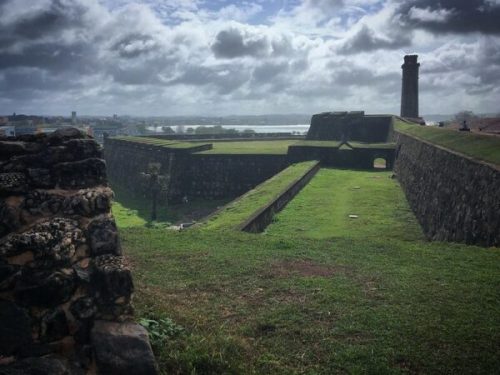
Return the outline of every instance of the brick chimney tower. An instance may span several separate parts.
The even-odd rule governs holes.
[[[420,65],[417,61],[419,55],[404,55],[404,63],[402,66],[403,71],[402,82],[401,107],[401,117],[416,119],[419,118],[419,90],[418,86],[419,74],[419,69]]]

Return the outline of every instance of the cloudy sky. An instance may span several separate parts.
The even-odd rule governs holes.
[[[0,0],[0,113],[66,114],[75,109],[79,114],[184,115],[213,115],[281,113],[312,113],[330,110],[365,110],[371,113],[399,113],[402,58],[404,54],[418,53],[421,64],[421,113],[453,113],[465,109],[481,112],[500,112],[500,0],[175,0]]]

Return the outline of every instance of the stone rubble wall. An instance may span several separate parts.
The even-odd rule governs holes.
[[[428,238],[434,240],[460,242],[485,246],[500,246],[500,167],[494,166],[480,162],[429,143],[407,135],[396,133],[397,146],[396,151],[395,171],[410,205]]]
[[[112,354],[118,350],[101,341],[91,341],[91,335],[100,336],[95,327],[102,331],[109,331],[110,322],[131,322],[132,315],[131,298],[133,287],[131,274],[122,255],[118,233],[111,211],[113,192],[107,185],[106,168],[100,145],[74,128],[65,128],[48,135],[42,134],[0,139],[0,374],[30,373],[34,367],[39,374],[103,373],[100,368],[113,369],[105,373],[118,373],[127,367],[127,363],[114,360],[112,364],[96,362],[95,353],[105,350]],[[136,348],[142,356],[143,373],[156,373],[154,360],[147,337]]]

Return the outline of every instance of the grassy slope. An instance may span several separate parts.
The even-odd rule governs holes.
[[[433,243],[415,239],[415,222],[402,213],[410,230],[396,236],[391,234],[390,225],[398,225],[400,208],[406,205],[400,192],[388,200],[384,189],[378,189],[376,180],[356,193],[351,191],[347,197],[371,192],[375,202],[383,202],[391,207],[382,209],[370,208],[369,212],[382,210],[387,213],[385,230],[380,230],[380,224],[370,221],[359,228],[345,228],[336,232],[336,237],[314,239],[294,231],[279,235],[254,235],[240,232],[196,229],[179,233],[137,226],[120,231],[124,249],[133,266],[136,289],[135,303],[138,315],[156,319],[170,317],[185,331],[166,330],[167,340],[155,340],[155,348],[163,373],[204,374],[257,374],[406,373],[494,373],[500,365],[500,249],[485,249],[455,244]],[[330,200],[316,202],[328,208],[313,217],[304,215],[304,220],[318,223],[329,215]],[[354,182],[365,173],[340,171],[343,178]],[[378,227],[379,236],[373,237],[369,234]]]
[[[220,228],[232,228],[236,227],[255,212],[278,196],[282,191],[294,181],[298,179],[306,173],[316,162],[314,161],[309,161],[291,165],[281,172],[248,192],[228,205],[222,210],[213,216],[204,226],[205,229],[210,230]]]
[[[475,133],[461,132],[454,130],[435,127],[426,127],[415,125],[405,123],[399,120],[395,120],[395,129],[402,133],[412,135],[427,141],[469,156],[477,159],[486,161],[495,164],[500,165],[500,137],[482,135]]]
[[[384,237],[405,239],[409,240],[422,239],[422,235],[413,215],[396,180],[390,179],[392,172],[354,172],[346,170],[322,169],[315,177],[295,198],[286,208],[275,217],[274,222],[267,230],[269,235],[284,236],[290,233],[313,238],[342,237],[376,239],[383,233]],[[350,214],[358,215],[358,219],[348,218]]]

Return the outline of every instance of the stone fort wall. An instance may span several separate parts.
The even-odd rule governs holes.
[[[0,138],[0,360],[0,374],[75,374],[96,373],[117,374],[132,373],[139,368],[141,374],[156,374],[154,359],[145,329],[132,322],[131,296],[134,289],[131,274],[122,255],[117,229],[111,213],[112,191],[107,185],[106,168],[100,147],[96,142],[72,128],[65,128],[48,135],[28,135],[15,138]]]
[[[126,186],[132,189],[140,189],[141,185],[140,174],[146,171],[149,163],[156,162],[161,164],[161,173],[170,175],[170,184],[168,194],[170,200],[177,201],[186,196],[190,199],[198,197],[208,199],[215,199],[236,197],[246,192],[284,169],[288,164],[286,155],[232,154],[192,154],[181,151],[158,149],[157,147],[109,139],[105,139],[104,154],[111,180],[121,186]]]
[[[401,133],[396,133],[397,146],[396,151],[395,171],[410,205],[428,238],[434,240],[462,242],[486,246],[500,246],[500,169],[496,166],[476,161],[468,157]]]

